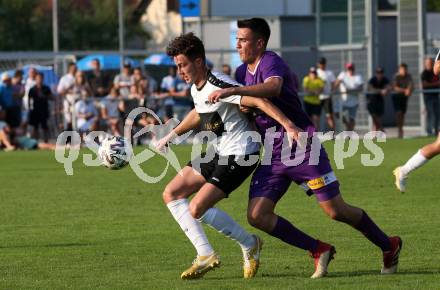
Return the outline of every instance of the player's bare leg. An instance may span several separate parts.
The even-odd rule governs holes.
[[[169,210],[197,251],[197,257],[190,268],[194,271],[184,271],[181,276],[182,279],[196,279],[201,277],[207,272],[220,264],[218,257],[215,253],[210,244],[200,222],[193,218],[190,212],[188,197],[199,190],[206,182],[203,176],[196,174],[192,167],[186,166],[180,171],[166,187],[163,193],[163,199]]]
[[[190,211],[193,217],[210,226],[227,237],[237,242],[241,247],[243,254],[243,272],[244,278],[251,278],[255,276],[259,267],[260,253],[262,246],[262,241],[258,236],[250,234],[245,230],[227,214],[222,210],[213,207],[216,203],[226,197],[225,193],[215,185],[210,183],[205,183],[200,189],[190,203]],[[187,270],[191,273],[191,268]]]
[[[434,142],[424,146],[417,152],[402,166],[397,167],[393,172],[395,179],[395,184],[397,189],[402,192],[405,192],[406,188],[406,181],[409,174],[416,169],[422,166],[426,163],[432,158],[440,154],[440,132]]]
[[[319,278],[324,277],[327,273],[327,268],[329,263],[333,257],[335,250],[333,246],[315,239],[309,236],[295,227],[288,221],[274,213],[276,203],[269,198],[261,197],[256,197],[249,200],[248,211],[248,220],[251,225],[277,238],[290,245],[306,250],[308,250],[315,261],[315,271],[311,278]]]
[[[350,205],[343,200],[341,195],[338,195],[327,201],[321,201],[319,204],[326,214],[333,219],[350,225],[362,233],[365,237],[382,250],[383,254],[383,267],[381,273],[386,274],[396,273],[400,250],[402,246],[402,240],[398,237],[388,237],[370,218],[364,210]]]

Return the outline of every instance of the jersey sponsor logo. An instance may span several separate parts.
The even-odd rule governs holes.
[[[209,131],[211,131],[216,134],[217,137],[220,137],[225,131],[225,126],[218,112],[211,112],[209,113],[199,113],[201,120],[201,124],[202,130]]]

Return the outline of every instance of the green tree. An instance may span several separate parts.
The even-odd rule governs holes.
[[[61,50],[114,50],[118,48],[118,28],[117,1],[113,0],[58,0],[59,44]],[[0,0],[0,51],[52,50],[52,2],[47,0]],[[138,39],[147,40],[148,36],[138,22],[129,21],[135,8],[136,1],[124,0],[124,19],[125,31],[124,40],[129,44],[131,39]]]
[[[427,11],[432,12],[440,12],[440,1],[438,0],[428,0],[427,3]]]
[[[51,30],[51,18],[41,6],[39,0],[0,0],[0,51],[43,50],[50,50],[52,47],[52,34],[46,32]]]

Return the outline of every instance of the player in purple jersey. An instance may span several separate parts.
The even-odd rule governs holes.
[[[305,147],[305,157],[302,163],[296,166],[287,166],[281,161],[283,138],[285,131],[276,121],[264,114],[256,116],[256,123],[261,135],[266,139],[275,137],[271,159],[270,165],[259,165],[255,172],[251,183],[249,195],[248,219],[250,224],[291,245],[310,251],[311,255],[315,260],[315,271],[311,278],[319,278],[327,275],[327,267],[335,252],[335,248],[331,245],[313,238],[296,228],[288,221],[274,213],[275,207],[277,203],[287,190],[292,181],[300,185],[309,193],[314,193],[320,206],[328,216],[335,220],[347,223],[362,233],[373,243],[383,251],[383,265],[381,273],[386,274],[395,273],[397,269],[398,258],[402,243],[400,237],[388,237],[369,217],[365,211],[347,204],[341,197],[339,185],[324,149],[321,145],[319,159],[316,165],[311,165],[310,144]],[[244,64],[238,70],[237,80],[244,82],[246,86],[242,87],[222,89],[212,93],[208,98],[213,102],[232,95],[241,95],[252,96],[270,99],[282,112],[311,137],[315,129],[311,121],[303,110],[294,83],[293,74],[286,63],[275,53],[265,49],[270,35],[270,29],[266,21],[260,18],[253,18],[245,20],[238,21],[237,49]],[[270,127],[275,127],[276,132],[267,135]],[[274,134],[279,133],[279,139]]]

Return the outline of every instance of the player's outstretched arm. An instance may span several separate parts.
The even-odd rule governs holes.
[[[225,98],[234,95],[251,96],[261,98],[269,98],[276,97],[280,95],[283,83],[283,79],[279,77],[273,77],[268,79],[263,83],[250,86],[234,87],[227,88],[219,90],[213,92],[208,96],[208,100],[214,103],[219,101],[219,99]]]
[[[178,126],[172,130],[178,136],[183,134],[193,129],[197,128],[200,124],[200,117],[198,113],[197,113],[195,109],[192,109],[185,117],[182,121]]]
[[[285,128],[289,138],[289,141],[294,140],[301,144],[300,133],[302,130],[295,125],[281,110],[271,103],[268,99],[264,98],[259,98],[247,96],[242,96],[240,103],[240,105],[250,107],[257,108],[259,109],[275,120],[279,123]]]
[[[198,127],[200,123],[200,117],[198,113],[197,113],[195,109],[192,109],[178,125],[169,133],[164,137],[159,140],[155,145],[156,149],[161,152],[164,151],[167,145],[170,141],[176,137],[181,135],[189,131]]]

